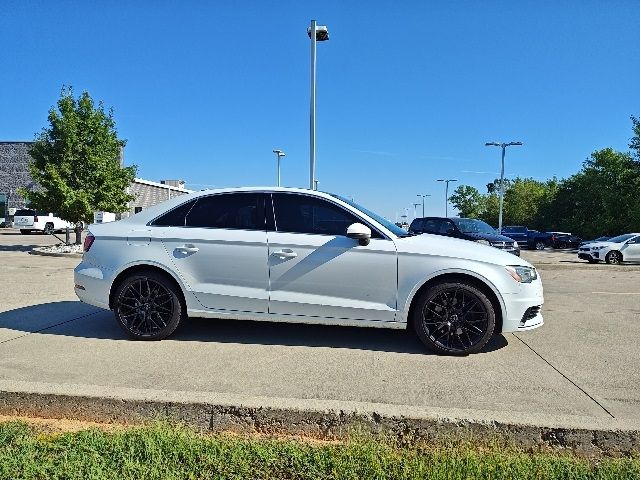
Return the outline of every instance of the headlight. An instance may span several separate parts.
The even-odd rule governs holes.
[[[522,283],[530,283],[538,278],[537,272],[535,268],[523,266],[505,266],[507,271],[517,282]]]
[[[475,240],[475,242],[485,245],[491,245],[489,241],[482,239],[477,239],[479,240]]]

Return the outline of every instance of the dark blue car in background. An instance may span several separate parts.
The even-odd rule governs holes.
[[[484,221],[475,219],[452,217],[454,218],[438,217],[414,218],[409,228],[409,232],[416,234],[428,233],[458,238],[477,242],[495,247],[501,249],[518,256],[520,255],[520,248],[517,242],[510,238],[503,235],[498,234],[496,230]]]

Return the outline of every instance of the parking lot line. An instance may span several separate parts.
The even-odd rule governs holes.
[[[593,294],[599,294],[618,295],[640,295],[640,292],[590,292]]]

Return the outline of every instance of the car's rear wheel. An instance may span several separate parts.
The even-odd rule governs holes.
[[[159,340],[167,337],[173,333],[186,315],[186,310],[181,300],[178,289],[174,283],[164,275],[153,271],[136,273],[124,279],[119,285],[115,294],[113,307],[116,318],[119,324],[131,338],[143,340]]]
[[[623,258],[621,253],[617,251],[611,251],[606,255],[605,260],[607,264],[612,264],[616,265],[622,263]]]
[[[536,241],[535,245],[535,249],[538,250],[544,250],[546,246],[545,242],[543,241]]]
[[[419,338],[429,349],[438,353],[453,355],[466,355],[480,351],[491,338],[495,327],[495,312],[492,304],[488,297],[479,289],[473,285],[461,281],[436,284],[420,295],[413,311],[413,326]]]
[[[49,235],[53,234],[54,230],[54,227],[53,223],[46,223],[44,228],[43,233]]]

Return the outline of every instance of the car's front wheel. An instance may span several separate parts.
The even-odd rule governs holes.
[[[419,338],[429,349],[438,353],[453,355],[466,355],[480,351],[491,338],[495,327],[495,313],[492,303],[483,292],[473,285],[461,281],[436,284],[420,295],[413,311],[413,326]]]
[[[544,250],[546,246],[545,242],[543,241],[536,241],[535,245],[535,249],[538,250]]]
[[[131,338],[142,340],[159,340],[167,337],[173,333],[186,315],[186,310],[182,302],[176,285],[163,274],[151,271],[132,274],[124,279],[117,288],[114,299],[114,313],[119,324]]]
[[[617,251],[611,251],[606,255],[605,260],[607,264],[612,264],[616,265],[622,263],[623,258],[621,253]]]

